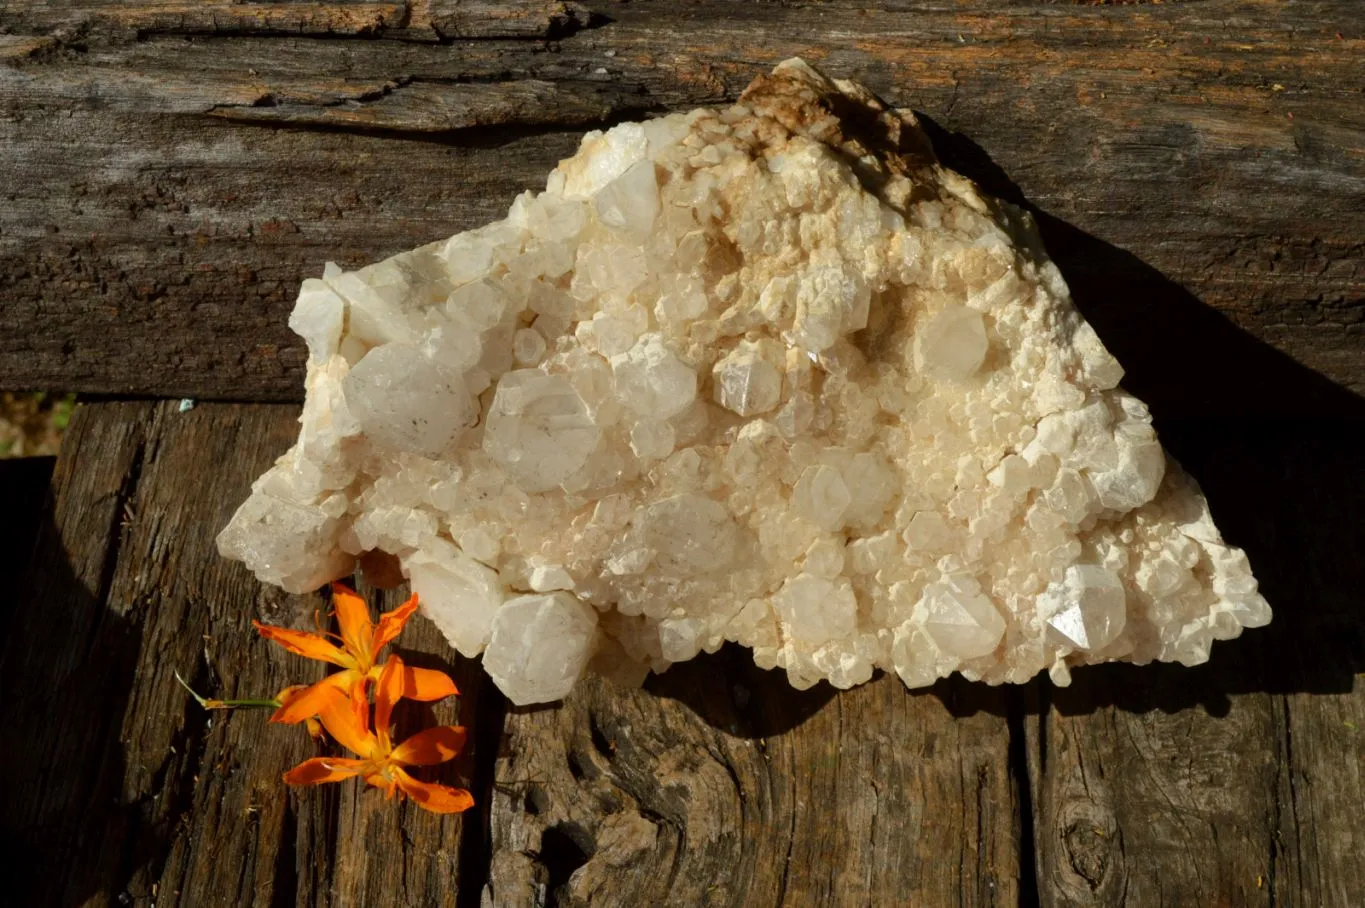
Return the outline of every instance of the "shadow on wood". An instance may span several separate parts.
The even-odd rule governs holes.
[[[135,431],[126,423],[85,434],[77,421],[67,443],[105,445],[121,469],[104,477],[73,475],[70,458],[52,484],[65,494],[38,496],[41,507],[32,524],[10,528],[37,532],[23,543],[25,556],[18,565],[14,613],[8,622],[6,647],[0,658],[0,698],[6,703],[4,747],[0,747],[0,798],[6,806],[0,824],[0,871],[16,904],[83,904],[106,892],[108,879],[133,877],[135,867],[164,860],[168,841],[165,823],[139,837],[124,836],[146,805],[123,798],[126,758],[118,737],[131,693],[142,637],[139,627],[104,606],[126,520],[126,506],[135,491],[143,455]],[[203,730],[203,720],[187,725],[177,745],[188,748]],[[82,498],[81,491],[98,500],[96,506],[59,512],[64,503]],[[127,846],[101,852],[95,842],[124,842]],[[31,496],[4,496],[7,503]]]
[[[1178,711],[1198,704],[1217,716],[1231,708],[1227,694],[1253,691],[1339,693],[1351,690],[1354,676],[1365,668],[1365,564],[1345,553],[1365,551],[1365,459],[1365,401],[1250,335],[1141,260],[1048,214],[1029,202],[982,148],[967,138],[920,117],[944,164],[974,179],[985,191],[1026,209],[1035,218],[1048,252],[1069,284],[1076,304],[1127,370],[1123,385],[1150,405],[1163,444],[1202,485],[1217,523],[1230,543],[1245,548],[1275,614],[1271,626],[1214,646],[1209,664],[1192,669],[1173,665],[1093,667],[1077,670],[1073,685],[1052,695],[1058,710],[1081,713],[1112,704],[1133,711]]]
[[[50,521],[50,484],[56,457],[23,457],[0,459],[0,501],[5,503],[5,519],[0,522],[0,576],[11,582],[21,582],[37,541],[40,525]],[[0,620],[8,620],[16,603],[14,597],[4,597],[0,602]]]
[[[1122,386],[1146,402],[1158,420],[1228,418],[1259,422],[1272,418],[1320,417],[1365,422],[1365,401],[1244,331],[1182,287],[1136,257],[1053,216],[1030,202],[984,149],[965,136],[945,129],[921,113],[919,118],[943,164],[974,180],[985,192],[1025,209],[1034,217],[1048,253],[1066,279],[1076,305],[1127,371]],[[1274,260],[1245,262],[1246,271],[1274,270]],[[1242,308],[1252,311],[1259,301],[1248,298]]]

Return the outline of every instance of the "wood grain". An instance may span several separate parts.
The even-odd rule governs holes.
[[[308,676],[309,665],[254,638],[250,617],[307,627],[320,598],[282,596],[214,555],[211,539],[252,479],[294,437],[294,407],[130,402],[80,406],[54,472],[54,498],[0,658],[0,693],[9,707],[0,774],[9,808],[0,820],[0,852],[9,884],[31,904],[479,904],[860,905],[893,899],[928,905],[1358,904],[1365,885],[1358,819],[1365,722],[1365,617],[1360,602],[1365,422],[1177,423],[1163,427],[1168,441],[1204,484],[1227,536],[1247,548],[1277,613],[1272,629],[1218,645],[1208,666],[1111,666],[1077,672],[1072,688],[989,689],[957,679],[917,693],[886,677],[851,691],[792,691],[780,674],[757,671],[739,649],[680,665],[636,691],[589,679],[559,707],[508,711],[475,664],[452,658],[436,631],[420,618],[400,643],[406,660],[452,671],[465,696],[401,723],[458,720],[472,728],[471,749],[440,778],[476,791],[479,810],[445,821],[350,786],[287,792],[278,773],[314,750],[298,730],[266,728],[260,715],[208,716],[188,701],[171,674],[182,669],[202,691],[228,696],[265,693]],[[402,589],[370,594],[389,608]]]
[[[83,850],[83,818],[90,805],[107,806],[114,798],[120,751],[114,741],[130,687],[138,642],[118,616],[105,613],[103,604],[124,532],[123,507],[134,495],[144,453],[144,424],[153,407],[145,404],[115,404],[96,412],[81,406],[74,412],[53,477],[54,501],[51,517],[41,525],[28,582],[22,586],[0,663],[0,693],[7,705],[7,744],[0,752],[6,809],[0,822],[0,848],[6,874],[20,894],[45,892],[49,904],[65,885],[82,886],[67,873]],[[101,469],[85,469],[86,464],[99,463]]]
[[[182,414],[174,404],[89,404],[78,409],[57,468],[54,519],[40,543],[0,664],[7,714],[3,835],[7,877],[28,904],[340,905],[429,903],[434,892],[456,897],[464,825],[459,818],[441,821],[409,806],[386,804],[377,792],[334,787],[289,791],[280,773],[316,751],[300,728],[266,727],[264,713],[207,714],[190,701],[173,676],[178,670],[208,696],[271,696],[287,683],[320,678],[322,667],[268,645],[251,630],[250,619],[310,628],[321,597],[291,597],[265,586],[215,553],[212,539],[256,475],[293,440],[296,408],[204,405]],[[450,669],[449,649],[423,618],[399,642],[407,661]],[[454,670],[466,714],[473,715],[483,680],[466,665]],[[471,775],[477,745],[442,778],[457,785]],[[457,705],[452,701],[436,705],[435,718],[454,720]]]
[[[10,4],[0,19],[0,149],[7,177],[0,214],[0,267],[10,296],[0,311],[0,385],[242,399],[298,399],[303,349],[284,325],[298,283],[331,259],[353,267],[489,220],[575,148],[580,129],[650,112],[724,103],[776,61],[796,53],[926,114],[944,159],[1005,196],[1032,204],[1044,221],[1044,236],[1083,308],[1126,363],[1217,311],[1225,327],[1358,393],[1365,388],[1365,128],[1358,21],[1349,2],[1207,2],[1116,7],[903,3],[545,3],[143,3]],[[1294,401],[1267,385],[1267,410],[1293,410]]]
[[[207,714],[190,702],[172,674],[180,670],[202,692],[225,697],[270,694],[289,682],[317,678],[318,667],[267,645],[249,629],[252,618],[307,628],[322,599],[281,595],[215,555],[211,540],[255,475],[292,439],[294,407],[202,404],[184,414],[173,404],[111,403],[80,406],[57,468],[54,520],[39,549],[0,668],[5,691],[13,693],[12,739],[28,745],[4,748],[6,793],[17,806],[3,820],[8,872],[32,903],[388,905],[463,904],[637,904],[645,892],[657,904],[860,904],[902,890],[935,905],[961,891],[978,904],[1018,904],[1019,781],[1012,775],[1005,692],[956,682],[914,695],[887,677],[851,692],[793,692],[781,675],[757,671],[738,650],[677,668],[642,690],[622,691],[589,681],[562,707],[509,713],[476,664],[455,659],[430,623],[417,618],[398,648],[408,662],[451,670],[465,696],[399,723],[459,720],[471,728],[471,747],[441,778],[477,791],[480,808],[461,818],[440,819],[350,785],[288,792],[278,774],[314,750],[300,730],[268,727],[259,713]],[[400,589],[371,595],[390,608],[404,592]]]
[[[1167,436],[1204,480],[1212,508],[1228,540],[1246,548],[1276,615],[1269,629],[1215,645],[1210,663],[1192,670],[1176,666],[1109,666],[1077,672],[1071,689],[1042,689],[1042,715],[1031,723],[1038,877],[1045,905],[1187,904],[1352,906],[1365,897],[1365,865],[1360,858],[1360,780],[1365,744],[1357,730],[1365,727],[1365,608],[1357,592],[1365,578],[1358,555],[1365,541],[1357,515],[1365,505],[1365,423],[1300,422],[1284,424],[1172,426]]]
[[[756,671],[745,652],[729,651],[672,668],[641,691],[622,691],[598,679],[583,684],[558,708],[510,711],[495,783],[489,892],[495,905],[867,905],[893,898],[903,904],[1019,904],[1018,799],[1011,779],[1005,694],[959,682],[912,694],[896,678],[883,678],[851,691],[836,693],[826,686],[804,693],[793,692],[781,674]]]

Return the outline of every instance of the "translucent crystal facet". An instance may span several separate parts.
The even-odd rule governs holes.
[[[1100,651],[1118,638],[1124,627],[1126,619],[1126,592],[1118,577],[1099,565],[1073,565],[1067,568],[1064,581],[1052,584],[1039,599],[1039,613],[1054,633],[1068,645],[1090,652]]]
[[[581,676],[592,653],[597,621],[596,612],[566,591],[546,594],[522,596],[509,600],[497,610],[483,663],[490,676],[514,704],[523,705],[556,700],[566,695]]]
[[[1042,671],[1065,684],[1074,665],[1109,660],[1203,662],[1214,643],[1271,620],[1243,552],[1224,543],[1197,488],[1160,447],[1146,406],[1118,387],[1123,370],[1076,311],[1028,216],[939,165],[912,114],[887,108],[854,82],[833,82],[796,60],[757,80],[730,109],[678,114],[592,133],[550,175],[544,191],[518,196],[505,219],[350,273],[333,266],[303,285],[290,323],[310,352],[299,443],[259,480],[218,541],[222,552],[290,591],[314,589],[378,550],[395,556],[430,617],[460,653],[478,657],[514,704],[562,698],[586,670],[629,683],[732,641],[750,648],[759,667],[785,669],[793,686],[862,684],[880,667],[919,687],[955,671],[993,683],[1024,681]]]
[[[540,492],[555,488],[582,469],[600,442],[601,432],[589,414],[586,405],[570,381],[563,376],[546,374],[537,370],[520,370],[503,375],[489,409],[483,440],[483,449],[524,492]]]

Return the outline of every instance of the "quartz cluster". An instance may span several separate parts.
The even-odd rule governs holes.
[[[460,653],[477,657],[514,704],[557,700],[588,670],[630,682],[733,640],[751,649],[758,666],[784,668],[793,686],[861,684],[881,667],[920,687],[954,671],[992,683],[1025,681],[1044,669],[1066,684],[1070,666],[1111,660],[1205,662],[1212,643],[1271,620],[1243,552],[1224,543],[1197,488],[1162,451],[1145,405],[1117,387],[1123,371],[1075,309],[1028,216],[938,164],[914,117],[793,59],[757,81],[728,110],[696,110],[592,133],[550,174],[545,191],[518,196],[505,219],[349,273],[333,266],[303,286],[290,323],[310,349],[301,439],[264,475],[218,539],[220,551],[287,591],[309,591],[383,552],[395,559],[430,617]]]

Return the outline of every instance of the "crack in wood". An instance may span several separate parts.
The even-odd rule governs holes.
[[[1027,688],[1022,688],[1011,692],[1007,722],[1009,737],[1010,776],[1019,804],[1017,815],[1020,885],[1019,894],[1021,904],[1030,905],[1039,903],[1037,868],[1037,852],[1038,846],[1035,826],[1041,792],[1035,792],[1030,762],[1043,756],[1044,749],[1040,739],[1037,754],[1030,754],[1028,736],[1025,728],[1029,699],[1036,704],[1042,699],[1038,693],[1041,683],[1035,681]],[[1038,712],[1045,712],[1045,706],[1038,704]],[[1039,727],[1045,724],[1039,719]]]
[[[271,908],[298,908],[300,875],[297,867],[298,855],[298,819],[293,802],[286,800],[283,810],[279,838],[281,845],[275,857],[272,878]]]
[[[641,118],[655,109],[640,85],[586,81],[581,82],[526,80],[431,79],[407,75],[394,77],[382,85],[348,94],[335,92],[325,99],[299,101],[273,90],[241,103],[216,103],[206,108],[204,114],[249,125],[323,126],[377,135],[394,132],[447,134],[469,130],[514,126],[520,131],[551,127],[603,125],[630,118]]]
[[[456,903],[457,908],[474,908],[482,904],[489,877],[493,849],[491,819],[495,790],[498,753],[503,736],[508,704],[501,692],[489,682],[482,685],[470,736],[474,743],[474,770],[469,788],[475,799],[475,810],[461,819],[464,825],[458,858],[460,886]],[[528,784],[526,804],[533,803],[533,793],[540,790]]]

